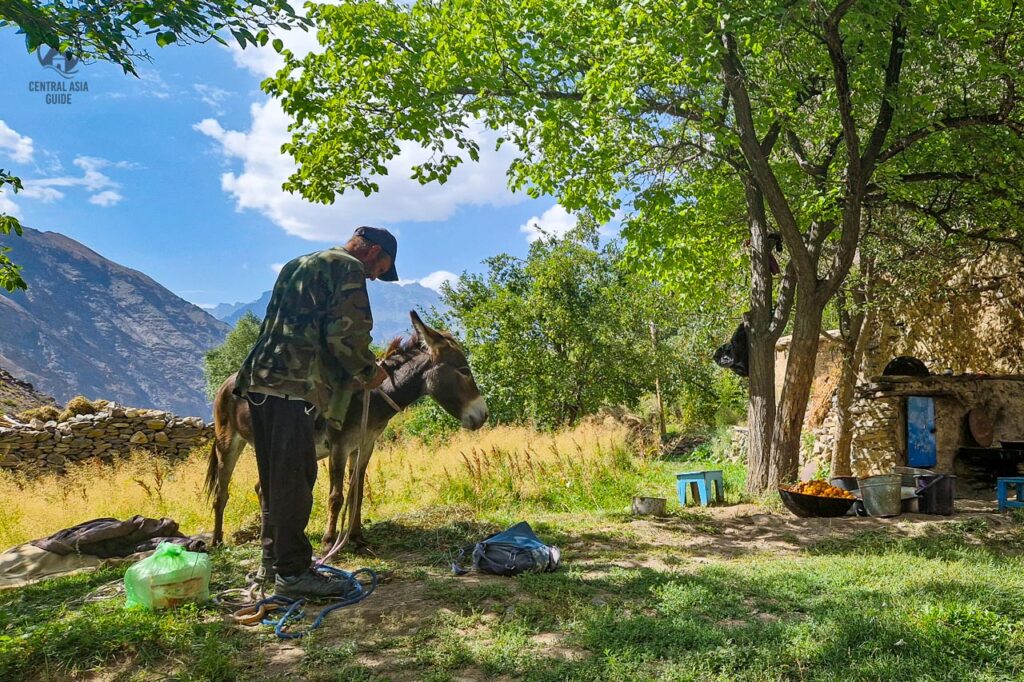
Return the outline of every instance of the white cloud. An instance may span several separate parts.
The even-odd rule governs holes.
[[[413,282],[417,282],[423,286],[441,292],[441,285],[446,282],[454,282],[458,280],[459,276],[451,272],[443,270],[438,270],[418,280],[413,280]]]
[[[217,304],[199,303],[195,303],[196,306],[205,310],[211,310],[217,307]]]
[[[218,87],[206,84],[197,83],[192,86],[203,102],[212,108],[217,115],[223,115],[224,111],[223,102],[233,94],[228,91]]]
[[[228,48],[236,65],[262,78],[274,75],[283,64],[284,60],[272,47],[270,43],[263,47],[253,47],[241,48],[235,42],[231,42]],[[279,31],[275,36],[283,41],[285,47],[300,57],[305,55],[314,50],[318,45],[315,30],[308,31],[294,30],[289,32]]]
[[[498,152],[493,152],[496,134],[475,123],[470,123],[470,132],[481,148],[480,163],[467,162],[455,170],[445,185],[422,185],[411,178],[411,167],[428,160],[430,153],[416,145],[401,142],[399,155],[387,165],[389,174],[375,178],[381,190],[367,198],[354,191],[337,198],[333,205],[314,204],[282,190],[281,185],[295,169],[294,160],[280,152],[280,146],[291,138],[286,128],[290,121],[276,101],[251,104],[251,128],[247,131],[225,130],[217,120],[208,117],[193,127],[217,142],[226,159],[240,161],[241,171],[222,174],[222,189],[235,199],[237,210],[257,210],[290,234],[311,240],[333,241],[348,237],[353,227],[362,224],[380,225],[406,221],[438,221],[449,219],[460,205],[501,206],[518,203],[526,199],[525,195],[514,195],[507,189],[505,172],[515,155],[509,144]]]
[[[122,195],[116,191],[112,190],[106,190],[94,195],[89,198],[89,203],[103,207],[109,207],[117,204],[123,199]]]
[[[105,93],[101,95],[112,99],[125,99],[131,97],[152,97],[163,100],[169,99],[174,95],[182,95],[188,92],[171,87],[155,69],[140,68],[138,78],[128,78],[122,79],[122,89]]]
[[[273,263],[269,266],[271,270],[277,274],[279,274],[285,264],[283,263]]]
[[[123,161],[117,162],[97,157],[79,156],[74,159],[73,164],[82,171],[80,175],[64,174],[32,179],[23,179],[24,189],[19,194],[27,198],[47,203],[63,199],[66,195],[65,188],[82,188],[91,194],[88,201],[92,204],[104,207],[114,206],[124,199],[123,195],[118,191],[121,185],[107,174],[107,169],[126,169],[137,168],[135,164]],[[50,163],[51,168],[60,168],[59,160],[55,163]]]
[[[38,200],[44,203],[51,203],[64,197],[64,193],[51,187],[37,185],[29,182],[20,194],[22,196]]]
[[[2,120],[0,120],[0,151],[3,151],[11,160],[21,163],[26,163],[32,160],[33,154],[33,139],[19,134],[11,128]]]
[[[532,217],[520,226],[520,231],[526,234],[529,242],[536,241],[545,235],[562,236],[575,227],[578,220],[559,204],[555,204],[541,215]]]
[[[90,191],[95,192],[119,187],[120,185],[100,170],[108,167],[121,168],[131,168],[132,164],[125,162],[113,162],[98,157],[80,156],[74,159],[73,164],[83,170],[82,176],[59,176],[26,181],[26,189],[31,185],[37,187],[71,187],[80,186]]]
[[[5,193],[5,190],[0,190],[0,214],[13,215],[11,216],[20,217],[21,215],[19,206]]]

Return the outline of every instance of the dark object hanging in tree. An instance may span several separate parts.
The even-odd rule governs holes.
[[[728,369],[740,376],[745,377],[749,375],[748,361],[749,357],[749,343],[746,322],[742,321],[737,327],[729,342],[719,347],[715,352],[713,357],[716,364],[723,368]]]
[[[883,370],[883,376],[906,376],[927,377],[930,373],[923,361],[911,356],[898,356],[889,362]]]

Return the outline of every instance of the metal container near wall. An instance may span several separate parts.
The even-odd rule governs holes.
[[[897,474],[887,474],[860,478],[858,482],[864,505],[868,515],[881,517],[894,516],[901,514],[901,476]]]

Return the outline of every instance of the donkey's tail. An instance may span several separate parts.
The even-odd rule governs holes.
[[[208,499],[213,497],[217,491],[220,481],[220,460],[217,439],[213,438],[211,444],[211,448],[209,456],[204,488]]]

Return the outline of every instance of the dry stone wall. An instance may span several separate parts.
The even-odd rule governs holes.
[[[79,415],[62,422],[34,420],[26,424],[7,421],[0,428],[0,467],[34,473],[49,471],[63,472],[69,463],[96,458],[108,461],[127,455],[132,450],[145,449],[167,457],[182,456],[213,437],[213,427],[198,417],[182,417],[156,410],[130,408],[110,403],[93,414]]]
[[[939,436],[940,466],[949,466],[959,440],[964,410],[972,406],[998,402],[1003,424],[1015,434],[1024,427],[1024,417],[1012,416],[1016,409],[1005,406],[1024,404],[1024,400],[991,397],[1013,394],[1016,389],[996,383],[973,384],[963,379],[976,372],[1011,381],[1024,371],[1024,261],[1015,253],[997,252],[968,262],[938,278],[931,292],[907,303],[880,321],[868,343],[858,382],[861,390],[877,376],[894,356],[911,355],[924,361],[933,375],[949,376],[951,396],[939,397],[936,402],[936,420],[951,430]],[[858,398],[852,407],[854,425],[851,458],[854,472],[863,475],[884,471],[893,463],[902,464],[906,456],[902,399]],[[838,371],[839,348],[823,337],[819,346],[813,390],[804,427],[805,436],[801,450],[801,473],[827,465],[834,446],[835,383],[826,379]],[[784,336],[776,346],[776,387],[781,390],[790,338]],[[819,421],[815,405],[827,403],[827,414]]]
[[[859,399],[851,406],[852,424],[851,467],[855,476],[866,476],[889,473],[893,467],[905,463],[905,445],[901,438],[902,422],[898,401]]]

